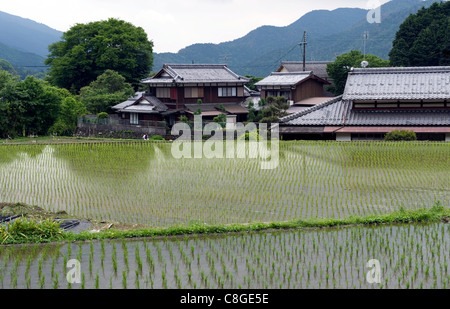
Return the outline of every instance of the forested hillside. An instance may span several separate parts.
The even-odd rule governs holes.
[[[303,32],[307,30],[307,60],[322,60],[333,61],[337,55],[346,53],[352,50],[363,50],[364,31],[368,31],[368,39],[366,43],[366,52],[388,60],[388,55],[392,47],[392,42],[402,22],[411,14],[415,13],[423,6],[427,7],[438,0],[393,0],[381,6],[381,24],[369,24],[366,19],[368,11],[360,9],[343,8],[331,11],[313,11],[305,15],[291,25],[284,27],[263,26],[234,41],[217,44],[196,44],[185,48],[176,53],[169,53],[155,54],[154,69],[158,70],[165,63],[189,63],[193,61],[197,63],[227,63],[231,69],[240,74],[247,74],[257,76],[266,76],[278,67],[282,60],[300,60],[302,56],[302,51],[298,43],[302,40]]]

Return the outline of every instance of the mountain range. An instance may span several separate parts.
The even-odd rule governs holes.
[[[368,10],[353,8],[340,8],[332,11],[324,10],[317,10],[309,12],[293,23],[284,27],[262,26],[235,40],[216,44],[194,44],[182,49],[176,53],[154,53],[154,71],[158,71],[165,63],[225,63],[235,72],[242,75],[250,75],[263,77],[268,75],[278,67],[281,61],[299,61],[302,57],[302,49],[299,44],[303,39],[303,32],[307,32],[306,60],[311,61],[333,61],[337,55],[349,52],[354,49],[363,51],[364,47],[364,33],[368,32],[368,37],[365,41],[366,52],[387,59],[396,33],[401,23],[411,14],[415,13],[423,6],[427,7],[438,0],[393,0],[381,6],[381,23],[368,23],[367,18]],[[62,32],[31,20],[0,12],[0,29],[7,29],[7,31],[0,30],[0,59],[5,59],[11,63],[19,73],[21,69],[32,70],[42,70],[44,60],[48,53],[48,46],[61,38]]]
[[[40,71],[44,71],[44,61],[48,54],[48,45],[60,40],[63,33],[57,30],[51,28],[43,24],[27,19],[0,11],[0,59],[4,59],[13,65],[17,72],[24,74],[33,73]]]
[[[307,42],[306,57],[307,61],[333,61],[337,55],[356,50],[364,50],[364,33],[368,30],[368,38],[366,42],[366,52],[388,60],[393,41],[401,23],[411,14],[416,13],[420,8],[429,6],[439,0],[393,0],[381,6],[381,23],[368,24],[367,17],[369,10],[350,8],[342,8],[330,11],[324,10],[317,10],[308,13],[293,23],[285,27],[263,26],[252,31],[245,36],[233,41],[216,44],[195,44],[187,47],[176,53],[165,53],[155,54],[154,67],[159,69],[165,63],[225,63],[235,72],[242,75],[267,76],[279,66],[281,61],[299,61],[303,58],[302,49],[299,44],[302,40],[304,31],[307,31]]]

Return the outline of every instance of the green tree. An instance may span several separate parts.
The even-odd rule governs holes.
[[[20,99],[23,94],[18,90],[19,80],[17,76],[14,77],[9,73],[5,71],[0,71],[0,113],[1,111],[0,120],[0,133],[1,137],[13,137],[19,135],[19,133],[23,131],[23,114],[25,110],[23,103]]]
[[[389,67],[389,60],[384,60],[374,55],[367,55],[365,56],[359,51],[354,50],[348,53],[338,56],[336,60],[332,63],[327,64],[327,72],[330,77],[334,80],[334,85],[327,88],[336,95],[342,95],[346,85],[348,74],[352,68],[361,68],[361,63],[365,60],[369,63],[368,68],[379,67]]]
[[[183,115],[179,117],[179,121],[183,123],[189,123],[189,120],[187,116]]]
[[[410,57],[409,52],[410,48],[408,44],[404,38],[400,38],[396,41],[395,45],[396,47],[395,53],[393,50],[390,54],[390,60],[391,64],[395,66],[395,64],[401,64],[406,67],[410,67]]]
[[[74,91],[78,91],[83,87],[88,85],[107,69],[115,70],[125,78],[127,82],[137,88],[141,79],[147,77],[151,71],[153,63],[153,43],[149,41],[146,32],[140,27],[135,27],[130,23],[117,19],[111,18],[105,21],[99,21],[86,24],[77,24],[63,34],[62,40],[49,46],[49,56],[44,63],[50,66],[48,79],[54,85]]]
[[[59,113],[62,99],[62,95],[58,88],[50,86],[43,81],[30,76],[18,84],[18,88],[22,105],[24,109],[22,127],[23,125],[23,134],[37,134],[42,135],[47,134],[49,128],[53,125],[57,118]]]
[[[389,54],[390,60],[392,66],[429,66],[448,65],[450,61],[447,53],[450,46],[450,38],[449,34],[450,28],[450,2],[436,2],[428,8],[423,8],[415,14],[411,14],[401,25],[393,42],[393,47]]]
[[[194,115],[199,116],[197,115],[202,115],[202,111],[201,108],[198,108],[194,113]]]
[[[51,86],[43,81],[31,76],[22,81],[15,77],[4,71],[0,71],[0,110],[2,114],[0,118],[0,136],[5,137],[24,136],[30,134],[36,134],[43,135],[47,134],[48,130],[54,123],[59,113],[62,99],[64,98],[64,92],[57,88]]]
[[[257,77],[249,75],[245,75],[245,77],[250,79],[250,82],[245,85],[251,90],[257,91],[257,86],[256,88],[255,84],[263,79],[262,77]]]
[[[258,115],[259,115],[258,111],[255,108],[251,107],[253,108],[249,108],[249,112],[247,116],[247,121],[250,122],[259,122],[259,121],[261,118],[258,119]]]
[[[443,43],[441,47],[441,53],[442,57],[440,59],[439,65],[442,66],[450,66],[450,22],[448,22],[446,28],[444,32]]]
[[[226,114],[223,114],[223,113],[219,115],[218,116],[213,118],[213,122],[215,122],[219,124],[223,127],[225,127],[226,126],[227,118]]]
[[[3,70],[9,73],[14,76],[18,75],[17,71],[14,68],[7,60],[1,59],[0,60],[0,70]]]
[[[50,128],[49,133],[56,134],[60,136],[64,135],[67,136],[71,136],[75,133],[77,126],[77,122],[79,117],[87,113],[86,107],[79,101],[77,101],[73,96],[69,96],[65,98],[62,101],[60,113],[58,118],[54,125]]]
[[[126,82],[124,77],[117,72],[110,70],[106,70],[103,74],[98,77],[95,81],[91,82],[89,86],[83,87],[80,91],[79,99],[86,107],[89,112],[97,114],[102,112],[113,113],[111,107],[126,100],[134,94],[134,89],[130,84]]]
[[[269,97],[267,98],[268,106],[262,109],[262,118],[259,123],[278,123],[280,118],[281,118],[288,115],[287,112],[287,108],[288,110],[290,106],[289,104],[284,96],[280,97],[276,97],[278,98],[271,97],[269,101]],[[273,103],[268,103],[271,102]]]

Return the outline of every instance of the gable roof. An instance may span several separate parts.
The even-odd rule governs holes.
[[[304,82],[309,79],[315,79],[324,84],[329,84],[328,82],[322,79],[315,75],[314,75],[312,71],[308,71],[306,72],[275,72],[271,73],[271,75],[256,83],[255,82],[255,86],[260,87],[281,86],[290,87],[295,86]]]
[[[157,98],[154,96],[146,95],[146,92],[137,92],[136,95],[130,98],[126,101],[116,105],[111,108],[119,112],[140,113],[155,113],[166,112],[169,108]]]
[[[307,61],[306,64],[306,71],[313,71],[314,74],[319,77],[323,79],[328,80],[329,78],[326,68],[328,63],[332,63],[332,61]],[[288,72],[302,72],[303,70],[303,61],[283,61],[279,67],[276,71],[277,72],[281,72],[284,70],[283,69]]]
[[[280,122],[286,125],[341,125],[342,123],[342,96],[339,96],[314,106],[290,115],[280,119]]]
[[[376,68],[354,69],[349,73],[347,82],[343,96],[343,100],[359,100],[363,101],[384,100],[441,100],[450,99],[450,66],[443,67],[417,67],[395,68]]]
[[[229,69],[227,65],[223,64],[165,64],[162,70],[153,77],[142,80],[141,82],[146,84],[163,83],[179,83],[183,84],[196,83],[240,83],[244,84],[251,80],[236,74]]]

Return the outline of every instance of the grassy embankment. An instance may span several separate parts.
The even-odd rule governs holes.
[[[40,220],[28,219],[24,216],[10,224],[0,227],[0,244],[39,243],[61,241],[81,241],[105,239],[137,238],[148,237],[165,237],[189,235],[201,235],[264,231],[286,229],[335,228],[362,225],[372,225],[412,223],[450,222],[450,209],[442,206],[438,201],[433,207],[414,210],[403,209],[387,214],[363,216],[354,216],[342,219],[323,219],[317,218],[294,220],[282,222],[218,225],[199,224],[179,225],[167,228],[117,230],[113,229],[94,233],[87,231],[77,234],[62,231],[57,223],[48,218]]]

